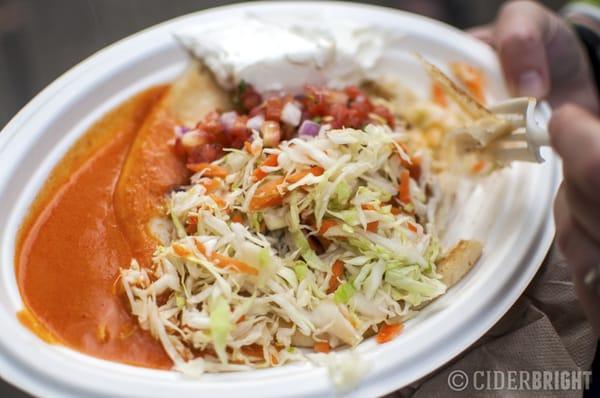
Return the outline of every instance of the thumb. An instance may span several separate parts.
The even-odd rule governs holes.
[[[513,94],[543,98],[547,96],[550,88],[550,84],[547,55],[545,48],[544,37],[547,22],[546,10],[534,3],[526,1],[509,2],[500,12],[495,27],[495,32],[498,53],[509,87]]]

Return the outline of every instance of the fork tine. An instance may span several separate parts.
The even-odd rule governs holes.
[[[508,163],[512,161],[516,161],[533,162],[540,162],[534,153],[533,155],[527,147],[509,148],[497,147],[495,148],[489,148],[489,153],[497,160],[502,163]]]
[[[514,130],[509,134],[505,136],[504,136],[497,140],[498,143],[509,142],[522,142],[527,143],[527,137],[526,130],[523,126]]]

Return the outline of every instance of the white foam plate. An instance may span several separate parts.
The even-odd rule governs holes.
[[[506,93],[497,59],[489,48],[456,29],[430,19],[399,11],[362,5],[338,3],[278,3],[242,4],[209,10],[181,17],[143,31],[104,49],[75,67],[54,82],[19,112],[0,134],[0,331],[0,375],[6,380],[35,395],[104,397],[215,396],[242,397],[330,396],[336,394],[325,369],[305,364],[241,373],[207,375],[198,380],[187,379],[174,372],[145,369],[97,359],[63,347],[45,344],[20,324],[14,314],[23,307],[15,277],[13,261],[17,232],[30,204],[51,170],[72,144],[102,114],[133,94],[151,85],[172,80],[183,68],[187,58],[172,37],[172,32],[184,26],[243,15],[248,12],[268,16],[285,14],[297,16],[299,22],[317,13],[339,19],[357,19],[404,35],[385,56],[384,69],[396,73],[407,85],[424,94],[428,86],[427,78],[410,53],[416,50],[438,64],[463,59],[485,71],[490,99],[506,98]],[[483,182],[461,207],[463,215],[452,231],[453,236],[485,241],[485,252],[478,264],[460,283],[410,321],[400,337],[385,345],[377,345],[370,339],[356,348],[370,367],[357,388],[346,394],[358,397],[382,395],[413,382],[446,363],[478,339],[505,313],[521,294],[536,272],[553,240],[554,228],[551,219],[551,202],[560,178],[558,159],[548,151],[543,165],[517,165],[496,174]]]

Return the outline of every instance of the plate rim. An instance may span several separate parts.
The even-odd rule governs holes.
[[[137,37],[180,20],[225,9],[251,7],[249,8],[274,7],[287,7],[296,5],[338,7],[356,9],[364,8],[389,13],[398,13],[439,25],[447,29],[451,29],[462,34],[462,32],[441,22],[419,15],[379,6],[339,2],[293,1],[286,1],[277,3],[263,2],[240,3],[211,8],[180,16],[149,27],[115,42],[101,49],[75,65],[55,80],[32,99],[7,123],[0,133],[0,156],[10,142],[17,134],[21,126],[26,124],[28,120],[67,85],[74,82],[104,54]],[[537,272],[552,242],[552,237],[554,233],[554,224],[552,217],[548,217],[546,222],[541,222],[535,235],[542,243],[536,246],[536,253],[529,253],[535,266],[529,265],[530,272],[520,274],[520,282],[512,286],[510,297],[515,297],[500,313],[497,310],[495,320],[485,323],[484,330],[471,333],[481,336],[495,324],[510,308],[527,287]],[[37,380],[30,384],[31,389],[25,386],[30,378],[25,377],[26,383],[13,372],[7,371],[4,356],[0,360],[1,375],[9,382],[26,391],[36,394],[40,394],[49,392],[43,385],[34,386]],[[389,382],[370,383],[374,387],[366,389],[362,385],[350,395],[355,395],[359,392],[378,394],[392,391],[388,387],[394,383],[389,376],[384,378]],[[547,160],[552,165],[553,189],[557,187],[560,174],[558,167],[558,162],[554,155]],[[455,352],[443,362],[430,369],[430,372],[442,366],[475,341],[471,341],[461,345],[455,345]],[[478,41],[477,46],[484,48]],[[552,212],[546,211],[548,216]]]

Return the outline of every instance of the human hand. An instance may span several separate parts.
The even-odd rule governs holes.
[[[598,308],[598,296],[600,292],[600,120],[581,108],[573,105],[566,105],[556,110],[551,120],[549,128],[552,145],[563,160],[564,180],[556,198],[554,211],[557,231],[557,242],[571,269],[577,293],[589,319],[596,332],[600,335],[600,312]]]
[[[554,209],[557,231],[557,242],[571,269],[576,290],[583,308],[596,332],[600,335],[600,312],[597,307],[600,290],[600,121],[596,116],[600,110],[596,88],[587,57],[574,31],[558,16],[538,4],[528,1],[515,1],[506,4],[500,11],[494,24],[472,30],[474,35],[490,44],[497,50],[509,87],[515,95],[527,95],[548,99],[556,109],[549,125],[552,146],[563,159],[564,181],[557,195]]]
[[[532,1],[515,1],[505,4],[500,10],[494,24],[473,29],[472,34],[496,48],[510,90],[516,95],[524,95],[547,99],[555,107],[568,103],[576,104],[594,113],[600,109],[594,80],[590,70],[587,56],[575,33],[567,23],[551,11]]]

